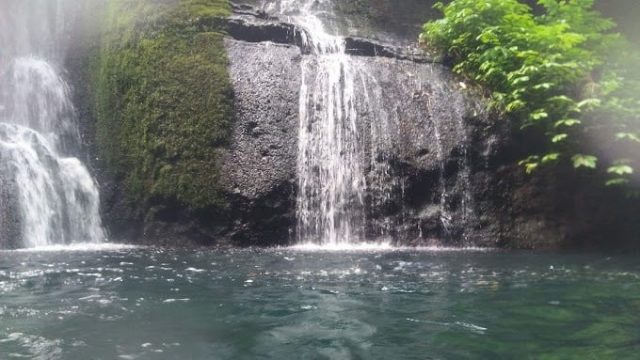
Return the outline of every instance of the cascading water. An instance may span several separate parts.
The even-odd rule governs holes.
[[[0,213],[0,247],[4,243],[20,247],[30,247],[79,242],[97,243],[103,241],[105,237],[99,214],[99,194],[96,184],[87,169],[77,157],[81,142],[77,122],[76,112],[70,100],[70,89],[59,72],[64,54],[65,19],[64,2],[47,0],[19,1],[9,0],[0,13],[0,70],[0,158],[2,195]],[[6,218],[18,223],[13,231],[8,231],[9,222]]]
[[[467,120],[473,117],[474,101],[467,98],[464,86],[449,76],[449,70],[424,58],[408,59],[399,50],[397,58],[376,55],[377,49],[359,47],[370,40],[339,36],[340,31],[351,23],[346,15],[340,13],[339,2],[331,0],[263,0],[262,10],[280,20],[296,26],[295,42],[302,47],[299,110],[297,222],[297,243],[341,248],[372,243],[376,245],[408,242],[433,244],[470,243],[477,220],[468,151],[472,145],[469,137]],[[383,38],[395,39],[393,34],[383,34]],[[358,29],[351,28],[349,32],[359,33]],[[377,46],[374,39],[369,46]]]
[[[332,246],[337,246],[361,242],[366,238],[367,188],[376,188],[382,194],[390,179],[374,178],[368,182],[365,174],[368,166],[377,167],[380,162],[375,159],[367,159],[365,139],[359,124],[358,105],[364,102],[366,107],[378,113],[379,121],[374,121],[370,129],[373,148],[382,143],[385,132],[381,129],[386,124],[387,118],[376,95],[379,86],[360,64],[346,53],[345,38],[329,33],[325,24],[332,11],[333,2],[324,0],[293,1],[284,0],[266,3],[265,8],[268,12],[286,16],[293,23],[303,30],[303,45],[313,56],[305,56],[302,62],[302,84],[300,94],[300,110],[298,161],[297,235],[298,243],[311,243]],[[370,149],[370,154],[375,157],[378,149]],[[384,169],[377,169],[379,174],[385,174]],[[380,235],[384,235],[384,230],[380,230]]]

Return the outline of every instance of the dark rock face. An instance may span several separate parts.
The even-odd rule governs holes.
[[[471,135],[479,128],[488,128],[492,126],[476,95],[470,94],[452,75],[449,69],[424,57],[411,55],[411,47],[394,46],[362,38],[350,37],[346,39],[347,53],[352,55],[355,67],[365,70],[357,81],[366,85],[357,91],[372,92],[366,96],[358,96],[358,126],[366,152],[366,175],[369,190],[367,196],[367,238],[374,239],[382,232],[399,243],[420,244],[445,241],[454,244],[471,242],[469,224],[475,221],[473,183],[470,159]],[[234,83],[238,121],[233,138],[231,151],[225,162],[228,189],[253,203],[267,194],[276,194],[271,189],[291,188],[281,195],[277,207],[272,207],[265,226],[254,224],[248,228],[279,228],[281,238],[287,223],[289,231],[295,231],[296,140],[299,123],[299,95],[302,57],[311,62],[315,58],[302,46],[299,35],[303,30],[281,23],[278,19],[247,7],[229,21],[244,28],[230,33],[243,41],[228,40],[226,44],[231,64],[231,77]],[[496,138],[488,136],[478,142],[482,158]],[[257,218],[242,216],[244,226]],[[256,214],[247,207],[242,213]],[[252,230],[242,236],[253,238]],[[234,168],[228,164],[243,164]],[[277,214],[275,223],[270,219]]]
[[[452,242],[456,244],[464,243],[469,225],[475,218],[469,151],[471,134],[476,131],[471,122],[476,121],[479,125],[488,123],[487,115],[481,112],[481,105],[472,94],[466,93],[447,68],[438,64],[423,64],[409,61],[391,60],[379,57],[356,58],[359,65],[366,68],[371,79],[375,79],[375,84],[369,84],[368,88],[381,90],[373,103],[380,103],[379,109],[367,110],[372,104],[360,103],[361,134],[373,134],[366,138],[368,158],[375,159],[368,169],[367,177],[369,186],[369,237],[374,237],[377,229],[384,228],[385,223],[391,237],[397,242],[418,244]],[[374,138],[376,131],[389,137],[384,145]],[[370,129],[380,126],[380,119],[385,119],[385,125],[377,131]],[[383,111],[383,116],[373,112]]]
[[[423,51],[414,47],[401,47],[389,45],[363,38],[351,37],[347,37],[345,40],[346,50],[347,54],[355,56],[384,57],[402,60],[407,60],[418,63],[434,63],[434,60],[424,55]]]
[[[252,18],[245,15],[241,15],[228,20],[226,26],[226,30],[230,37],[240,41],[253,42],[261,42],[268,41],[280,44],[295,44],[302,45],[301,32],[292,25],[284,23],[270,21],[259,18]]]
[[[369,89],[382,89],[380,94],[371,94],[380,105],[374,109],[365,101],[358,105],[359,130],[366,145],[366,158],[375,159],[367,168],[367,238],[375,239],[382,228],[397,243],[405,245],[429,245],[436,244],[541,249],[600,245],[607,231],[621,238],[638,237],[636,222],[627,215],[633,212],[633,203],[595,183],[600,180],[577,176],[572,169],[547,169],[528,177],[516,164],[527,152],[522,145],[527,135],[509,127],[510,122],[486,111],[483,96],[454,77],[449,69],[426,58],[414,55],[412,47],[355,37],[346,37],[348,51],[357,65],[367,69]],[[267,14],[246,6],[232,21],[246,27],[231,34],[251,33],[263,36],[238,36],[238,41],[226,41],[231,61],[239,120],[234,137],[232,163],[246,164],[230,174],[230,184],[248,206],[243,208],[241,238],[255,240],[264,229],[280,228],[275,238],[282,237],[286,227],[294,231],[295,181],[295,141],[282,146],[283,141],[297,136],[300,57],[312,57],[301,44],[299,35],[302,31]],[[254,214],[262,214],[257,199],[277,200],[277,206],[267,207],[269,216],[256,225]],[[383,129],[388,138],[384,144],[373,138],[373,127],[378,127],[380,108],[385,112]],[[376,186],[380,179],[385,179],[384,190]],[[279,195],[271,189],[291,189]],[[258,128],[259,138],[253,137],[254,128]],[[248,182],[251,173],[258,175]],[[274,145],[278,152],[268,151]],[[274,131],[280,125],[282,132]]]
[[[289,231],[293,229],[295,217],[295,181],[299,91],[301,82],[299,67],[301,52],[299,47],[269,43],[250,43],[229,39],[225,43],[230,61],[230,72],[235,94],[236,122],[234,126],[230,150],[223,156],[222,167],[224,190],[228,195],[235,215],[233,237],[235,243],[270,245],[289,242]]]
[[[11,174],[10,169],[3,161],[1,153],[0,156],[0,249],[14,249],[19,247],[22,242],[22,225],[20,222],[20,218],[17,195],[18,196],[16,184]]]

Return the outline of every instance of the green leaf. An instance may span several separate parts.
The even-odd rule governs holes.
[[[564,134],[558,134],[554,136],[553,135],[552,142],[554,143],[558,143],[563,141],[567,139],[568,138],[568,134]]]
[[[499,43],[499,39],[494,32],[490,29],[486,29],[483,33],[476,38],[478,40],[484,43]]]
[[[573,104],[574,102],[574,100],[564,95],[560,95],[558,96],[554,96],[548,99],[549,102],[564,103],[569,104]]]
[[[572,159],[573,165],[575,169],[582,167],[590,168],[592,169],[596,168],[597,164],[597,157],[589,155],[586,155],[578,154],[572,157]]]
[[[547,90],[551,88],[551,87],[555,85],[552,83],[543,83],[533,86],[533,89],[536,90]]]
[[[507,112],[514,112],[518,110],[519,110],[525,106],[525,103],[521,100],[517,100],[510,102],[506,107]]]
[[[631,141],[640,143],[640,137],[637,135],[633,133],[632,133],[621,132],[616,134],[616,139],[619,140],[629,140]]]
[[[527,174],[531,174],[532,173],[538,168],[539,164],[540,163],[528,163],[526,164],[525,165],[525,171]]]
[[[531,78],[527,76],[523,76],[515,79],[511,82],[513,86],[523,83],[528,82],[530,79]]]
[[[580,120],[574,119],[561,119],[563,120],[555,121],[557,122],[553,125],[557,128],[558,127],[565,126],[569,127],[581,124],[582,123]]]
[[[547,112],[543,110],[537,110],[530,114],[529,118],[533,121],[538,121],[547,118],[549,116]]]
[[[614,186],[619,186],[627,184],[629,181],[628,179],[622,178],[613,178],[615,179],[611,179],[606,182],[605,185],[609,187]]]
[[[609,167],[607,170],[608,173],[622,176],[625,175],[630,175],[634,173],[634,169],[631,166],[623,164],[619,164]]]
[[[581,101],[577,103],[577,108],[581,110],[592,110],[600,106],[601,104],[601,99],[591,98],[590,99],[586,99]]]
[[[539,160],[539,156],[529,156],[527,159],[519,161],[519,165],[524,167],[527,174],[530,174],[534,172],[539,166],[540,165]]]
[[[560,153],[552,153],[545,155],[542,159],[542,163],[545,164],[551,162],[557,161],[560,157]]]

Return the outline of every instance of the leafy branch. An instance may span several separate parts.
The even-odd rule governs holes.
[[[493,93],[491,106],[519,122],[521,128],[536,127],[547,135],[546,153],[534,154],[519,162],[529,174],[541,166],[556,163],[562,160],[571,162],[576,169],[606,169],[607,185],[622,185],[628,183],[638,165],[637,155],[640,148],[640,75],[636,70],[640,52],[634,49],[618,34],[611,32],[616,24],[593,10],[593,0],[537,0],[544,11],[541,15],[534,15],[530,7],[515,0],[453,0],[447,5],[438,2],[435,7],[443,12],[444,18],[426,23],[421,39],[429,49],[441,52],[452,65],[455,72],[482,85]],[[606,138],[601,148],[616,148],[601,159],[588,145],[594,130]]]

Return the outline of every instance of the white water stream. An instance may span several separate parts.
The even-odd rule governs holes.
[[[0,247],[3,243],[14,243],[21,247],[33,247],[77,243],[99,243],[105,239],[99,212],[99,192],[94,180],[78,156],[81,142],[76,112],[70,99],[70,89],[62,75],[61,66],[64,53],[65,20],[62,1],[18,1],[8,0],[7,4],[3,3],[0,16],[0,111],[0,186],[12,186],[2,192],[10,195],[10,200],[2,199],[3,206],[0,210],[1,219],[15,219],[19,233],[9,233],[6,229],[0,228]],[[3,236],[19,237],[19,239],[2,239]],[[6,221],[2,221],[0,227],[11,225]],[[6,214],[12,211],[17,214]]]
[[[363,242],[366,236],[366,196],[368,188],[390,186],[389,179],[370,179],[369,184],[365,175],[367,166],[381,166],[379,161],[367,158],[357,105],[364,102],[367,108],[379,118],[373,121],[370,129],[371,155],[378,152],[377,146],[383,142],[385,125],[388,120],[379,98],[380,87],[363,66],[346,53],[345,38],[330,32],[333,2],[325,0],[307,0],[303,1],[283,0],[279,1],[268,1],[264,6],[266,11],[283,17],[303,30],[303,46],[312,54],[302,59],[302,83],[300,93],[300,110],[298,161],[299,192],[297,198],[297,239],[300,244],[310,243],[333,247]],[[384,169],[375,169],[377,174],[385,174]]]

